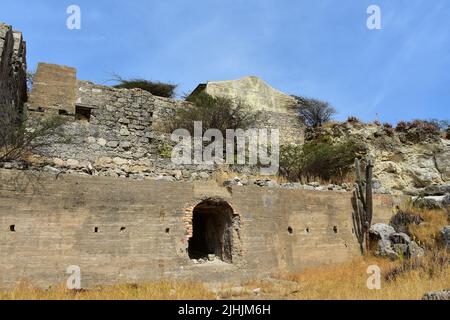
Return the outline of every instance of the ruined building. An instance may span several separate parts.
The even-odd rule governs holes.
[[[12,286],[23,280],[44,287],[66,282],[68,266],[80,266],[82,287],[122,282],[135,283],[164,278],[215,281],[251,278],[277,273],[294,272],[307,267],[348,261],[361,254],[352,219],[352,192],[314,191],[239,185],[224,187],[207,178],[212,174],[212,168],[176,167],[161,155],[161,146],[168,141],[163,129],[166,122],[178,108],[184,107],[187,102],[156,97],[142,90],[113,89],[77,79],[75,69],[56,65],[39,64],[27,106],[30,115],[58,114],[70,120],[65,126],[66,134],[72,138],[69,142],[56,144],[41,153],[52,163],[39,170],[0,169],[0,287]],[[228,94],[235,96],[238,91],[247,90],[251,93],[243,96],[246,102],[260,104],[257,90],[264,90],[261,107],[272,114],[265,126],[281,128],[284,141],[303,136],[301,125],[289,125],[288,97],[272,90],[258,79],[248,78],[232,83],[212,83],[205,88],[215,94],[220,86],[231,87]],[[20,106],[24,101],[25,48],[20,35],[1,25],[0,98]],[[376,222],[388,222],[395,199],[387,195],[378,195],[374,198]]]

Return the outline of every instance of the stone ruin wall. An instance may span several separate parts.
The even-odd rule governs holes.
[[[76,70],[68,67],[48,64],[40,64],[37,71],[28,109],[35,115],[50,114],[61,114],[67,116],[69,121],[65,128],[65,134],[71,140],[63,144],[52,143],[51,148],[44,149],[41,153],[53,160],[55,166],[68,168],[72,170],[90,171],[91,166],[100,175],[143,179],[149,177],[159,177],[170,180],[185,180],[200,175],[207,179],[219,168],[215,166],[174,165],[161,150],[173,144],[167,131],[167,125],[178,109],[188,107],[188,102],[154,96],[147,92],[139,89],[127,90],[98,85],[87,81],[76,80]],[[257,126],[261,128],[280,129],[281,143],[303,143],[303,127],[298,121],[295,115],[268,111],[263,113]],[[76,120],[76,106],[91,109],[90,122]],[[256,169],[244,168],[243,171],[251,171]]]
[[[66,269],[73,265],[81,267],[82,288],[118,283],[139,283],[161,279],[184,279],[198,281],[235,281],[300,271],[307,268],[347,262],[360,256],[359,246],[353,229],[352,216],[353,209],[350,193],[324,192],[234,186],[228,189],[203,182],[187,182],[137,181],[104,177],[86,177],[0,169],[0,282],[0,288],[15,286],[22,280],[45,288],[51,285],[64,284],[68,277]],[[204,200],[212,198],[226,200],[239,220],[233,242],[233,262],[228,264],[222,261],[199,264],[190,259],[187,251],[189,239],[192,235],[193,209]],[[374,222],[389,222],[395,201],[391,196],[374,195]]]
[[[11,27],[0,22],[0,106],[4,107],[8,106],[12,106],[21,114],[23,110],[23,106],[27,99],[26,63],[26,45],[20,32],[13,31]]]

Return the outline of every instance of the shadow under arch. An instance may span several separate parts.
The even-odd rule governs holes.
[[[211,254],[225,262],[232,263],[234,255],[240,252],[239,234],[240,222],[239,215],[235,214],[233,208],[225,201],[221,199],[211,199],[202,200],[193,210],[192,224],[193,232],[192,236],[189,240],[188,247],[188,251],[190,259],[207,259]]]

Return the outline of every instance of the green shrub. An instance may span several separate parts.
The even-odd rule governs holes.
[[[115,85],[114,88],[123,89],[141,89],[150,93],[156,96],[169,98],[173,98],[175,96],[175,92],[177,85],[159,82],[155,82],[143,79],[134,79],[126,80],[119,77],[117,80],[120,84]]]
[[[209,129],[216,129],[220,130],[225,138],[227,129],[240,129],[245,130],[252,127],[256,124],[259,114],[254,112],[246,105],[239,101],[235,101],[227,98],[217,97],[213,97],[205,93],[200,93],[196,95],[188,97],[187,101],[191,102],[190,106],[183,109],[178,109],[176,114],[170,126],[170,130],[181,129],[187,129],[192,135],[194,132],[194,121],[202,121],[203,133]]]
[[[157,147],[158,153],[162,158],[166,159],[170,159],[172,156],[172,151],[173,149],[171,145],[167,143],[159,143]]]
[[[293,181],[295,180],[299,181],[308,180],[319,178],[325,181],[342,181],[349,173],[352,170],[355,158],[365,152],[365,146],[361,143],[353,139],[349,139],[344,141],[335,143],[322,141],[314,141],[308,142],[302,146],[282,146],[280,152],[280,168],[281,174]]]

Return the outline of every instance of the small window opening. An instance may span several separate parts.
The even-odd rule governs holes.
[[[294,231],[293,228],[289,226],[288,228],[288,232],[291,236],[292,235]]]
[[[126,231],[126,227],[121,227],[120,232],[125,232]]]
[[[170,233],[170,228],[166,228],[165,233],[168,234]]]
[[[75,115],[76,120],[90,122],[91,117],[91,113],[92,109],[87,107],[76,106],[76,110]]]
[[[12,232],[16,232],[15,227],[15,225],[11,225],[10,227],[10,231]]]
[[[334,226],[333,230],[336,235],[338,232],[338,227],[336,226]]]
[[[310,229],[308,226],[305,230],[305,232],[309,234],[310,233]]]
[[[100,228],[96,227],[94,229],[94,233],[98,233],[99,229]]]

